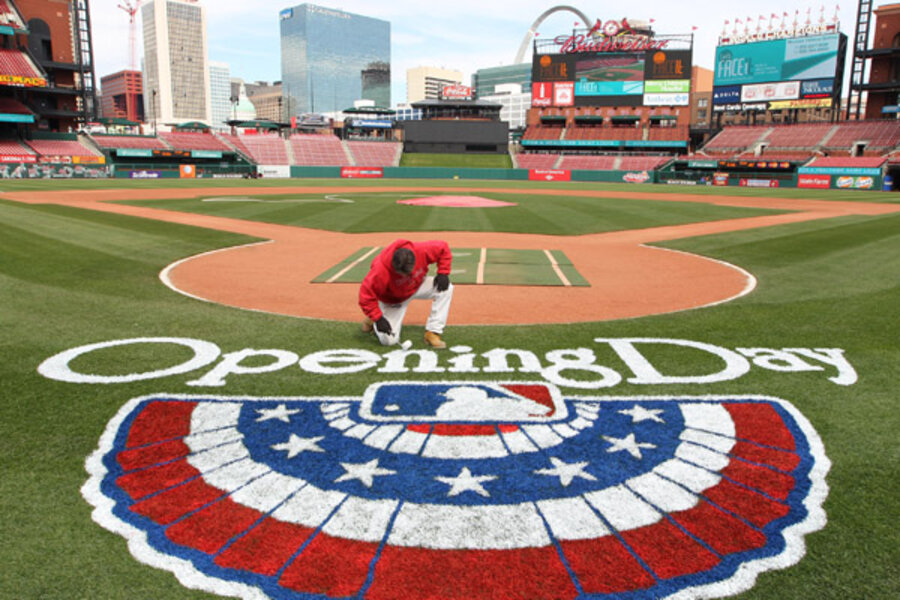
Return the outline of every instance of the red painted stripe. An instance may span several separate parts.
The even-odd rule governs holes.
[[[789,472],[796,468],[800,461],[800,456],[794,453],[760,446],[746,442],[737,442],[732,449],[731,454],[758,463],[769,465],[786,472]]]
[[[710,569],[720,562],[719,558],[666,519],[655,524],[621,533],[624,540],[658,577],[665,579],[687,574],[705,571]]]
[[[154,401],[147,404],[134,420],[129,431],[126,447],[130,448],[174,438],[182,437],[190,434],[190,417],[197,403],[193,402],[167,401]]]
[[[653,576],[643,568],[637,560],[622,544],[615,536],[610,535],[594,539],[566,541],[559,542],[567,561],[575,574],[585,593],[616,593],[651,587],[655,582]]]
[[[785,500],[795,485],[795,480],[791,476],[769,468],[737,460],[731,460],[728,466],[723,470],[722,474],[738,482],[763,492],[777,499]]]
[[[170,441],[122,451],[117,454],[117,460],[123,470],[128,471],[155,465],[188,455],[190,451],[186,444],[180,440],[170,440]]]
[[[405,600],[409,598],[449,598],[471,600],[503,599],[508,600],[530,600],[538,598],[551,598],[559,600],[577,597],[577,592],[554,546],[509,550],[440,550],[391,546],[385,546],[376,566],[373,583],[366,593],[366,600]]]
[[[262,517],[262,513],[253,509],[238,504],[226,497],[220,501],[210,505],[180,522],[169,527],[166,531],[166,536],[175,543],[202,551],[211,554],[217,551],[236,535],[246,530]]]
[[[714,503],[728,510],[745,519],[754,525],[761,528],[770,522],[786,515],[790,511],[789,507],[766,497],[759,493],[749,490],[727,480],[722,480],[720,483],[704,492],[705,497]]]
[[[511,424],[489,425],[463,424],[452,424],[441,423],[433,425],[427,424],[412,424],[407,426],[407,430],[425,434],[431,433],[436,436],[495,436],[498,430],[504,433],[509,433],[518,430],[520,426]]]
[[[174,462],[149,468],[144,470],[132,472],[121,476],[116,480],[116,484],[129,495],[132,499],[136,500],[176,485],[200,473],[184,459]]]
[[[543,385],[517,385],[504,385],[504,387],[514,393],[525,397],[548,407],[552,410],[544,415],[548,417],[553,415],[555,411],[555,407],[549,389]]]
[[[134,512],[146,516],[159,524],[169,524],[186,514],[203,506],[219,498],[225,494],[221,491],[208,485],[200,477],[182,485],[171,489],[135,504],[130,508]]]
[[[285,570],[278,582],[283,586],[302,593],[321,594],[331,597],[353,596],[359,591],[366,581],[370,564],[374,557],[379,546],[378,542],[365,542],[347,539],[336,538],[320,532],[291,564]]]
[[[795,440],[780,416],[772,405],[765,403],[724,403],[725,407],[731,415],[736,427],[736,438],[748,440],[767,446],[793,451],[795,447]]]
[[[316,530],[271,518],[267,518],[246,535],[237,540],[215,559],[215,563],[223,567],[248,571],[268,576],[274,576],[312,534]]]
[[[697,538],[702,540],[720,554],[725,555],[761,547],[766,544],[766,536],[739,520],[716,508],[707,502],[701,502],[698,506],[685,511],[670,513],[671,517]]]

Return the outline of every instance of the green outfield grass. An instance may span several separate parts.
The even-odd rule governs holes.
[[[232,309],[180,296],[161,284],[157,276],[165,266],[186,256],[256,240],[222,232],[52,205],[28,205],[0,199],[0,398],[0,511],[0,599],[201,599],[215,596],[183,587],[170,572],[144,565],[130,556],[124,539],[96,525],[79,490],[87,477],[84,464],[110,419],[129,399],[152,393],[198,393],[185,375],[134,383],[99,385],[65,383],[42,378],[35,369],[43,360],[66,349],[113,339],[174,336],[212,341],[226,353],[244,348],[283,348],[304,355],[323,349],[356,348],[383,351],[353,323],[314,321]],[[650,337],[694,340],[729,348],[842,348],[860,376],[856,385],[840,386],[828,380],[829,372],[777,373],[756,369],[738,380],[707,385],[641,386],[625,382],[607,392],[619,395],[658,394],[763,394],[788,399],[813,423],[831,460],[826,528],[807,537],[807,555],[793,568],[761,574],[754,588],[736,597],[745,600],[886,599],[900,597],[900,533],[900,455],[897,387],[900,376],[900,215],[876,217],[851,216],[671,242],[665,246],[738,264],[758,277],[757,289],[738,300],[703,309],[622,321],[546,326],[451,326],[446,340],[483,352],[493,348],[527,348],[538,354],[561,348],[592,348],[600,364],[626,369],[611,350],[593,342],[596,337]],[[399,211],[417,211],[403,229],[467,228],[564,234],[760,214],[686,203],[558,200],[524,201],[518,209],[447,216],[442,208],[398,207],[386,196],[359,198],[354,204],[214,205],[191,201],[147,201],[144,205],[348,231],[396,228]],[[209,393],[233,395],[356,395],[383,377],[373,371],[327,378],[294,368],[269,374],[236,377]],[[84,371],[112,374],[151,370],[187,357],[143,346],[126,352],[102,351],[73,365]],[[2,182],[2,191],[21,190],[155,187],[162,182]],[[704,357],[661,352],[655,358],[659,368],[675,373],[715,369]],[[895,202],[893,195],[871,193],[776,190],[776,196]],[[176,187],[233,187],[239,182],[171,182]],[[657,193],[683,190],[582,184],[577,189],[650,189]],[[324,188],[355,182],[291,181]],[[764,191],[727,189],[728,194],[765,197]],[[521,187],[569,188],[558,185],[521,183]],[[339,213],[354,219],[338,228]],[[443,378],[407,373],[406,379]],[[422,327],[408,326],[418,337]],[[700,188],[690,192],[723,193]],[[507,181],[496,187],[519,187]]]

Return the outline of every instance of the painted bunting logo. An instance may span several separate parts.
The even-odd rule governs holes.
[[[388,382],[371,385],[360,397],[218,397],[163,394],[132,399],[113,418],[86,466],[91,477],[82,489],[99,524],[124,536],[137,559],[174,573],[186,586],[244,598],[299,599],[353,597],[371,599],[410,598],[709,598],[733,595],[752,587],[759,572],[795,565],[805,553],[804,536],[823,527],[829,463],[819,438],[808,422],[787,400],[761,396],[567,396],[548,383],[484,382]]]

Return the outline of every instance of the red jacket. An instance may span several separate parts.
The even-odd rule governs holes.
[[[429,264],[437,263],[437,272],[450,275],[452,255],[447,243],[439,240],[416,242],[400,239],[387,246],[372,262],[370,270],[360,286],[359,295],[359,304],[365,314],[375,322],[383,316],[377,301],[387,304],[398,304],[410,298],[418,289],[427,275]],[[407,247],[415,254],[415,264],[411,275],[398,274],[391,266],[394,251],[401,247]]]

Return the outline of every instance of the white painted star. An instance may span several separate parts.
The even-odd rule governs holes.
[[[359,480],[365,487],[372,488],[374,477],[379,476],[383,476],[396,474],[396,471],[379,467],[377,458],[365,463],[340,463],[346,472],[333,481],[338,482],[347,481],[355,479]]]
[[[436,480],[451,486],[447,496],[455,496],[466,491],[472,491],[482,496],[489,497],[489,492],[482,486],[482,482],[490,481],[498,479],[498,476],[493,475],[473,476],[468,467],[463,467],[460,472],[456,477],[435,477]]]
[[[624,438],[616,438],[608,436],[601,436],[613,445],[606,450],[609,453],[625,450],[632,456],[638,459],[642,458],[641,448],[651,449],[656,448],[656,444],[646,443],[641,443],[636,441],[634,433],[630,433]]]
[[[617,411],[621,414],[627,415],[632,417],[632,423],[636,423],[648,420],[650,420],[661,423],[666,423],[659,415],[660,413],[665,412],[661,409],[646,409],[636,404],[632,409]]]
[[[256,420],[256,422],[260,422],[273,419],[276,419],[286,423],[290,423],[290,416],[301,412],[300,409],[287,409],[286,405],[282,403],[273,409],[256,409],[256,412],[260,415]]]
[[[534,471],[533,473],[550,476],[558,476],[560,479],[560,484],[564,487],[568,487],[576,476],[592,481],[596,481],[596,477],[591,474],[584,471],[589,462],[567,463],[555,457],[550,457],[550,461],[555,467],[551,469],[542,469]]]
[[[318,442],[325,438],[321,436],[310,438],[304,438],[300,437],[295,434],[291,434],[288,441],[270,446],[273,450],[287,451],[286,458],[290,459],[305,451],[324,452],[326,451],[318,446]]]

